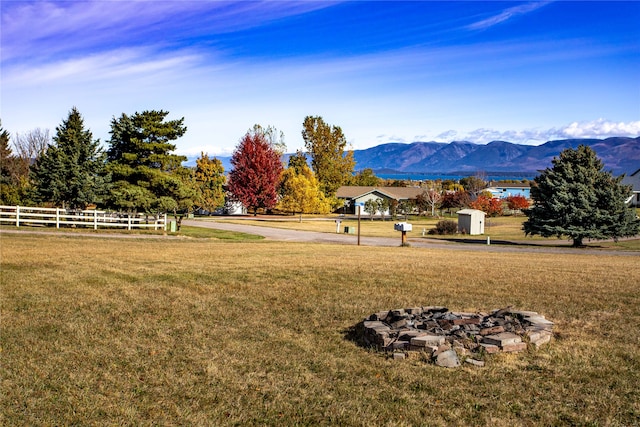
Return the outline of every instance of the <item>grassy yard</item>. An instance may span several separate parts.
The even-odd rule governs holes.
[[[461,235],[446,235],[442,236],[425,234],[441,220],[448,220],[457,221],[457,217],[446,216],[439,218],[409,216],[407,221],[413,225],[413,231],[408,233],[408,239],[422,238],[447,240],[458,239],[486,241],[488,235],[496,245],[503,241],[565,246],[570,243],[568,239],[545,238],[538,236],[525,236],[522,230],[522,223],[527,219],[523,216],[506,216],[491,218],[487,218],[484,235],[477,236]],[[301,223],[298,217],[274,217],[266,216],[255,219],[223,219],[229,222],[269,227],[331,233],[335,233],[337,216],[329,219],[325,218],[306,217]],[[363,217],[360,222],[361,236],[378,237],[399,237],[399,232],[395,231],[393,226],[395,222],[405,221],[404,217],[396,220],[389,218],[383,221],[377,218],[372,222],[369,217]],[[640,251],[640,238],[629,240],[622,240],[618,242],[585,241],[586,246],[611,249],[636,250]],[[345,227],[357,227],[357,220],[351,219],[341,219],[340,229],[341,233]],[[209,218],[199,218],[203,221],[212,220]]]
[[[182,226],[179,231],[175,233],[167,232],[160,230],[141,230],[105,229],[103,228],[95,230],[91,228],[73,228],[63,227],[58,229],[54,227],[40,227],[24,226],[19,229],[12,225],[0,225],[0,230],[8,230],[13,231],[20,230],[30,232],[44,232],[47,234],[55,234],[66,235],[70,234],[87,235],[117,235],[126,235],[132,237],[140,236],[147,237],[151,237],[155,236],[159,237],[169,235],[176,237],[200,238],[231,241],[262,240],[261,236],[243,233],[233,232],[208,228],[187,226]]]
[[[93,237],[4,234],[0,235],[2,300],[0,340],[0,425],[490,425],[494,426],[579,425],[631,426],[640,424],[640,273],[638,257],[601,255],[589,252],[577,255],[517,253],[503,254],[406,248],[353,247],[240,240],[194,239],[108,239]],[[396,362],[349,340],[351,327],[374,311],[418,305],[444,305],[453,310],[488,310],[507,306],[540,312],[556,323],[552,343],[526,353],[490,356],[484,369],[467,366],[451,370],[427,364],[418,357]]]
[[[305,217],[301,223],[298,217],[277,217],[265,216],[254,219],[223,219],[231,222],[254,225],[259,225],[280,228],[336,233],[336,220],[340,219],[340,230],[347,226],[357,227],[358,221],[350,216],[348,220],[337,216],[327,218]],[[407,221],[413,225],[413,231],[409,233],[410,237],[421,237],[423,229],[427,231],[434,227],[439,220],[448,220],[457,221],[457,217],[446,216],[439,218],[409,216],[406,221],[404,217],[393,220],[389,217],[384,220],[377,218],[372,221],[369,217],[363,216],[360,221],[362,235],[373,237],[397,237],[398,235],[393,226],[395,222]],[[520,230],[524,217],[509,216],[489,219],[485,231],[501,238],[525,239],[524,233]],[[429,235],[430,238],[438,238],[439,236]],[[206,221],[208,217],[200,219]]]

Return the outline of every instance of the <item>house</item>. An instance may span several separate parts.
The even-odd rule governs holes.
[[[227,200],[224,207],[223,211],[225,215],[247,215],[247,208],[239,201]]]
[[[415,200],[425,189],[418,187],[383,187],[361,186],[341,186],[336,193],[336,197],[344,203],[344,208],[341,208],[343,213],[349,214],[353,214],[357,213],[356,208],[358,205],[361,209],[361,213],[364,213],[364,205],[366,201],[378,199],[395,200],[399,202],[407,200]]]
[[[631,206],[640,207],[640,169],[639,169],[630,175],[624,177],[621,182],[624,185],[628,185],[632,186],[632,190],[633,194],[629,198],[626,203]]]
[[[463,234],[476,235],[484,234],[485,214],[483,211],[474,209],[464,209],[457,212],[458,216],[458,232]]]
[[[487,188],[486,191],[489,191],[492,195],[493,199],[494,198],[504,199],[511,196],[522,196],[528,199],[530,198],[530,184],[508,183],[510,184],[499,184]]]

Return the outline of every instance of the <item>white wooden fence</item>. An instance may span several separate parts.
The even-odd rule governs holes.
[[[142,229],[165,230],[167,223],[167,214],[149,216],[141,214],[135,215],[94,210],[71,210],[56,208],[45,208],[14,206],[0,206],[0,224],[11,224],[17,227],[38,225],[53,226],[57,228],[69,226],[82,227],[97,229],[101,227],[109,228]]]

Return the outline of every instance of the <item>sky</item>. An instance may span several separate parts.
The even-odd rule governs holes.
[[[184,117],[187,133],[176,142],[176,154],[229,156],[252,125],[273,126],[284,133],[288,153],[303,148],[302,126],[305,116],[320,116],[329,124],[341,127],[351,149],[362,149],[389,142],[439,141],[469,141],[482,144],[498,139],[521,144],[540,144],[552,139],[640,136],[640,1],[534,1],[530,2],[442,1],[232,1],[110,0],[94,1],[0,0],[0,118],[4,129],[21,136],[36,128],[49,129],[52,135],[75,105],[83,116],[87,128],[107,147],[112,118],[147,110],[166,110],[171,120]]]

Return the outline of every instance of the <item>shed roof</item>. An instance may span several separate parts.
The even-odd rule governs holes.
[[[407,199],[414,199],[424,191],[424,189],[417,187],[385,187],[363,186],[343,186],[337,189],[336,196],[337,198],[351,199],[358,198],[376,191],[396,200]]]
[[[472,209],[463,209],[456,212],[456,213],[460,215],[460,214],[467,215],[478,215],[480,214],[484,216],[486,213],[480,210]]]

